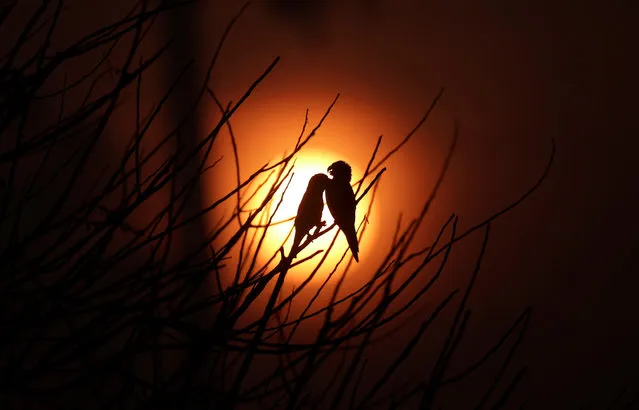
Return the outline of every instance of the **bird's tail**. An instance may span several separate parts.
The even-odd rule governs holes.
[[[299,250],[299,246],[301,243],[304,236],[305,236],[305,232],[303,232],[297,229],[295,229],[295,233],[293,243],[290,250],[289,257],[295,258],[296,257]]]
[[[343,231],[347,240],[350,249],[356,262],[359,262],[358,256],[359,248],[357,235],[354,229],[347,231]]]

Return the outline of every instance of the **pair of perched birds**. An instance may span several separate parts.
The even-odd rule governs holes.
[[[305,235],[310,234],[310,230],[315,227],[317,232],[324,224],[321,219],[324,203],[322,194],[326,191],[326,203],[338,227],[344,234],[354,258],[358,262],[358,254],[359,250],[355,224],[356,201],[354,192],[350,184],[352,173],[351,168],[345,161],[337,161],[330,165],[327,170],[333,179],[322,173],[316,174],[310,178],[308,186],[299,206],[295,221],[295,234],[291,254],[294,258],[297,253],[298,247]]]

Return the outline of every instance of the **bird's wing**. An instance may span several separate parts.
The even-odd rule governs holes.
[[[351,186],[347,183],[334,182],[329,183],[326,190],[326,199],[328,208],[338,225],[343,226],[354,225],[355,221],[355,213],[356,207],[355,200],[355,196]]]
[[[307,190],[302,199],[299,206],[295,221],[295,227],[307,231],[313,227],[320,223],[323,207],[324,206],[321,192],[310,192]]]
[[[343,232],[348,242],[349,246],[356,261],[359,261],[358,255],[359,249],[358,241],[356,231],[354,227],[355,223],[356,205],[355,196],[351,186],[346,182],[334,181],[328,184],[326,191],[326,198],[329,209],[341,231]]]

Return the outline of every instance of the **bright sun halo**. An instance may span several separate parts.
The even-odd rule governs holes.
[[[327,174],[327,167],[332,163],[340,159],[344,159],[351,165],[353,173],[353,182],[361,178],[363,172],[358,166],[347,159],[328,153],[308,152],[298,156],[293,170],[294,174],[282,199],[287,180],[280,188],[273,199],[272,209],[266,214],[273,215],[273,223],[269,228],[263,246],[262,254],[270,256],[284,244],[284,250],[287,255],[290,250],[293,237],[291,231],[294,225],[293,220],[282,223],[277,223],[295,217],[298,207],[307,187],[309,179],[317,173]],[[327,250],[337,230],[335,229],[317,239],[298,255],[298,259],[303,258],[319,250]],[[327,260],[330,264],[336,263],[347,248],[347,243],[341,231],[335,244]],[[356,218],[356,229],[361,223],[370,204],[368,196],[358,204]],[[366,245],[374,232],[374,226],[368,225],[363,239],[360,244],[360,252],[366,253]],[[326,222],[326,226],[330,226],[334,221],[326,204],[323,209],[322,220]],[[276,212],[272,213],[281,198],[282,202]],[[375,215],[374,210],[368,219],[370,223]]]

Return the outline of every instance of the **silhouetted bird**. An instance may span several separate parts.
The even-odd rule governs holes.
[[[325,223],[321,221],[322,212],[324,205],[323,194],[329,179],[325,174],[318,173],[312,176],[310,179],[306,190],[298,208],[298,211],[295,220],[295,234],[290,256],[295,257],[298,251],[298,248],[302,241],[305,235],[310,234],[310,230],[315,226],[317,231]]]
[[[351,178],[351,168],[345,161],[338,161],[329,166],[327,170],[332,177],[327,183],[326,192],[326,199],[328,207],[336,223],[347,239],[349,247],[353,255],[354,259],[358,262],[358,255],[359,249],[357,236],[355,227],[356,202],[354,193],[350,184]]]

